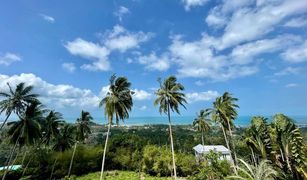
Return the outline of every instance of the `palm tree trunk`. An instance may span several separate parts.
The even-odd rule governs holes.
[[[27,152],[26,150],[22,159],[21,165],[22,167],[24,162]]]
[[[74,158],[77,145],[77,142],[75,142],[75,144],[72,156],[70,164],[68,173],[68,177],[70,177],[71,171],[72,166]]]
[[[19,139],[21,135],[22,134],[20,134],[17,139],[10,154],[7,164],[7,167],[2,178],[2,180],[5,180],[7,172],[8,172],[12,158],[17,146]]]
[[[225,130],[222,124],[221,126],[223,133],[227,148],[230,150],[229,143],[226,135]],[[232,157],[232,154],[230,153],[231,162],[232,162],[235,173],[236,174],[237,174],[237,170]]]
[[[172,157],[173,167],[174,175],[174,179],[176,180],[177,178],[176,168],[175,159],[175,155],[173,142],[172,129],[171,121],[170,116],[170,108],[168,103],[168,118],[169,122],[170,136],[171,143]]]
[[[19,155],[20,151],[21,150],[17,151],[17,153],[12,163],[10,164],[12,164],[9,170],[10,172],[12,170],[13,166],[15,163]]]
[[[230,141],[233,148],[232,151],[234,155],[234,159],[236,165],[237,163],[237,158],[235,150],[235,145],[233,141],[233,136],[231,127],[229,122],[227,119],[228,128],[230,135]]]
[[[202,144],[204,147],[204,132],[202,130]]]
[[[4,126],[6,123],[6,122],[10,116],[11,114],[11,112],[9,112],[9,113],[6,117],[6,118],[2,124],[0,130],[1,131]]]
[[[24,169],[21,177],[23,177],[32,159],[31,157],[26,165],[25,169]]]
[[[110,130],[111,126],[111,122],[109,121],[107,133],[106,138],[104,149],[103,156],[102,164],[101,171],[100,180],[102,180],[103,176],[104,168],[105,158],[107,147],[107,146],[109,135]]]
[[[54,162],[52,168],[51,174],[49,180],[53,179],[52,178],[55,166],[56,163],[58,159],[58,157],[57,157]]]

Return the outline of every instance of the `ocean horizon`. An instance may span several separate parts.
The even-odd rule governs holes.
[[[161,124],[168,124],[168,121],[166,116],[142,116],[138,117],[131,117],[125,120],[124,122],[122,121],[119,122],[120,125],[132,126],[133,125],[140,125]],[[195,116],[173,116],[175,117],[171,117],[172,124],[175,125],[187,125],[192,124],[194,119],[195,119]],[[239,116],[234,122],[236,126],[241,127],[245,127],[249,125],[253,116]],[[307,116],[288,116],[292,119],[293,119],[296,124],[300,126],[307,126]],[[93,123],[94,122],[98,124],[106,124],[107,120],[103,117],[94,117]],[[77,118],[64,118],[66,122],[70,123],[74,123],[76,119]],[[268,120],[266,121],[271,122],[273,116],[265,116]]]

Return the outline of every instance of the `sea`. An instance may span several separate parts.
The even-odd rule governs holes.
[[[119,125],[129,126],[138,125],[136,126],[145,125],[164,124],[168,124],[168,120],[166,116],[159,116],[151,117],[153,116],[149,117],[130,117],[129,119],[125,119],[124,122],[120,121]],[[195,116],[174,116],[172,117],[171,118],[172,124],[177,125],[187,125],[192,124],[194,119],[195,119]],[[250,125],[251,120],[252,116],[239,116],[234,122],[237,127],[246,127]],[[307,116],[290,116],[290,118],[294,120],[297,125],[301,127],[307,127]],[[98,124],[106,124],[107,120],[103,117],[94,117],[94,122]],[[67,122],[71,123],[75,122],[75,118],[64,118]],[[272,116],[266,116],[268,122],[272,122]]]

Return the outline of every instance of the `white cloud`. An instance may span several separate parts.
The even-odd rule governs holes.
[[[218,40],[219,42],[217,48],[222,49],[227,48],[240,43],[248,41],[257,39],[266,34],[274,29],[273,26],[278,24],[285,18],[294,15],[302,13],[307,11],[307,8],[305,0],[300,0],[290,1],[284,0],[286,1],[280,1],[273,3],[266,3],[253,9],[249,8],[242,8],[237,10],[233,13],[231,18],[225,29],[225,32],[222,37]]]
[[[184,5],[185,10],[188,11],[192,8],[191,7],[197,6],[201,6],[205,5],[208,1],[209,0],[182,0],[182,2]]]
[[[133,97],[134,100],[149,100],[151,98],[152,94],[144,90],[143,90],[133,89],[135,90],[131,90],[134,92]]]
[[[301,68],[289,67],[286,68],[278,72],[274,73],[275,76],[281,76],[292,75],[296,75],[300,73],[301,72]]]
[[[292,88],[300,86],[299,85],[295,83],[288,83],[290,84],[286,84],[285,87],[288,88]]]
[[[166,55],[162,55],[161,57],[157,57],[155,53],[152,53],[146,56],[142,56],[138,57],[138,59],[139,63],[145,65],[145,68],[149,70],[153,70],[164,71],[169,69],[170,67],[169,57]]]
[[[90,71],[107,71],[111,69],[111,66],[108,60],[103,59],[99,59],[99,60],[94,62],[90,64],[84,64],[81,66],[81,70],[82,69]]]
[[[133,100],[140,101],[145,100],[149,100],[151,98],[152,94],[144,90],[134,89],[132,90],[134,93],[132,97],[133,97]],[[100,94],[99,92],[99,96],[103,97],[106,96],[106,95],[109,91],[109,87],[110,87],[108,84],[107,86],[103,86],[101,89]]]
[[[3,65],[8,66],[15,62],[21,61],[21,57],[15,54],[7,52],[8,53],[6,53],[3,55],[0,54],[0,65]]]
[[[80,38],[78,38],[73,41],[69,42],[68,42],[64,45],[67,50],[73,55],[80,56],[87,59],[94,61],[90,64],[85,64],[80,67],[87,70],[95,71],[99,71],[97,70],[103,71],[107,71],[111,69],[108,59],[110,52],[107,48],[98,44],[84,40]]]
[[[210,78],[218,81],[222,81],[239,77],[246,76],[256,73],[259,69],[254,65],[246,65],[244,66],[233,64],[230,58],[224,55],[216,55],[213,48],[210,45],[210,38],[204,34],[201,40],[197,41],[190,42],[186,42],[177,37],[173,39],[171,46],[169,47],[171,54],[173,60],[176,65],[179,66],[178,71],[179,76],[185,77],[206,78]]]
[[[123,28],[122,26],[117,25],[115,26],[114,26],[113,30],[104,34],[104,38],[102,41],[104,42],[105,46],[111,50],[119,50],[120,52],[124,52],[128,50],[129,49],[138,48],[140,43],[142,43],[148,41],[154,35],[151,33],[145,33],[141,31],[137,32],[130,32]]]
[[[46,103],[49,107],[53,108],[76,107],[83,108],[81,107],[88,108],[93,108],[98,107],[99,99],[91,90],[87,89],[81,89],[70,85],[64,84],[52,84],[45,81],[38,77],[33,74],[29,74],[21,73],[23,74],[10,76],[0,74],[0,91],[7,91],[8,89],[6,83],[9,82],[12,87],[19,83],[24,82],[28,85],[34,86],[34,92],[40,94],[40,100],[44,103]]]
[[[203,86],[205,83],[202,81],[199,80],[194,83],[198,86]]]
[[[48,15],[44,14],[40,14],[41,17],[46,21],[51,22],[49,23],[54,23],[55,22],[55,18],[52,17]]]
[[[219,12],[218,7],[214,7],[216,8],[212,8],[214,9],[210,11],[208,16],[207,16],[205,20],[208,25],[211,26],[217,27],[221,27],[225,25],[227,21],[227,19],[224,15]]]
[[[252,61],[255,56],[266,53],[272,53],[283,49],[296,43],[301,41],[301,38],[296,36],[286,35],[282,35],[284,36],[279,36],[275,38],[271,39],[264,39],[248,43],[238,46],[237,46],[233,49],[231,54],[233,61],[233,63],[240,64],[246,64]]]
[[[284,24],[284,26],[289,27],[297,28],[306,26],[307,24],[307,19],[303,17],[297,17],[299,18],[294,18],[288,21]]]
[[[63,63],[62,66],[62,68],[68,72],[73,73],[76,69],[75,64],[73,63]]]
[[[154,35],[151,33],[145,33],[141,31],[137,32],[132,32],[128,31],[122,26],[117,25],[111,30],[109,30],[104,33],[98,35],[101,37],[101,43],[95,43],[78,38],[72,41],[67,42],[64,46],[69,52],[73,55],[79,56],[92,61],[91,63],[83,64],[81,67],[82,69],[92,71],[107,71],[111,70],[111,66],[109,60],[110,54],[116,50],[120,51],[122,53],[126,51],[134,48],[138,48],[140,44],[150,39]]]
[[[7,84],[8,82],[13,88],[17,84],[23,82],[27,83],[25,84],[34,86],[34,92],[40,95],[39,99],[45,104],[46,104],[48,108],[68,108],[66,107],[85,109],[90,109],[98,108],[98,105],[102,97],[104,97],[108,91],[109,86],[103,86],[98,96],[89,89],[83,89],[66,84],[53,84],[45,81],[39,77],[31,73],[27,74],[23,73],[19,75],[13,75],[11,76],[0,74],[0,90],[5,92],[9,90]],[[151,94],[143,90],[134,89],[133,92],[136,92],[132,99],[139,101],[151,99]]]
[[[188,102],[191,103],[197,102],[200,101],[208,101],[212,100],[220,95],[219,94],[217,91],[212,91],[211,90],[204,92],[200,92],[186,93],[186,97]]]
[[[305,42],[300,45],[292,47],[288,49],[284,52],[281,55],[281,56],[284,60],[289,62],[292,63],[298,63],[302,62],[307,61],[307,39]]]
[[[147,107],[148,106],[144,105],[140,107],[139,110],[143,111],[147,109]]]
[[[254,0],[223,0],[223,3],[221,7],[221,11],[224,13],[230,13],[241,8],[251,5],[254,3]]]
[[[114,14],[117,18],[118,16],[119,21],[123,21],[122,20],[124,16],[125,15],[130,13],[129,9],[123,6],[120,6],[116,12],[114,12]]]
[[[99,96],[104,97],[106,96],[109,91],[110,86],[108,84],[107,86],[103,86],[101,89],[100,94],[99,92]]]
[[[84,58],[91,59],[106,59],[110,52],[108,49],[98,44],[84,40],[80,38],[78,38],[73,41],[69,42],[63,46],[65,46],[65,47],[71,54],[80,56]]]

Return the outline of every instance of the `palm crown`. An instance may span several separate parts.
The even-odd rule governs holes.
[[[84,111],[82,110],[80,118],[77,118],[77,140],[80,141],[84,141],[84,139],[88,137],[89,134],[91,134],[90,124],[93,119],[89,112]]]
[[[15,90],[12,89],[9,83],[7,83],[8,87],[9,87],[9,91],[8,93],[4,92],[0,92],[0,97],[4,97],[4,98],[0,103],[0,114],[5,113],[7,117],[5,121],[3,123],[0,129],[5,125],[6,121],[11,114],[11,113],[15,113],[19,115],[24,111],[27,105],[34,102],[39,102],[37,98],[39,96],[36,94],[31,93],[33,89],[33,86],[25,86],[25,83],[21,83],[17,84]]]
[[[129,118],[129,111],[131,111],[133,105],[132,96],[133,92],[130,89],[131,83],[129,82],[128,81],[126,77],[118,77],[117,79],[115,75],[114,75],[110,77],[110,82],[109,91],[106,95],[106,97],[102,99],[99,105],[100,107],[103,106],[105,110],[105,115],[108,119],[109,123],[112,123],[113,119],[114,115],[115,116],[117,125],[119,122],[119,120],[123,120]]]
[[[193,122],[193,126],[197,128],[198,131],[206,131],[210,129],[210,121],[211,121],[208,116],[209,116],[209,110],[201,110],[199,115],[195,118]]]
[[[174,112],[180,114],[179,107],[179,105],[184,106],[182,107],[186,108],[184,104],[185,103],[187,103],[185,99],[185,94],[180,91],[184,91],[184,86],[181,84],[177,82],[177,78],[173,76],[170,76],[162,83],[160,79],[158,80],[160,84],[160,88],[156,91],[157,98],[154,102],[155,106],[159,104],[159,112],[167,114],[168,110],[168,108]]]
[[[20,145],[27,145],[34,144],[36,140],[38,140],[41,136],[41,127],[39,123],[43,118],[43,114],[45,113],[44,106],[42,105],[38,102],[34,102],[32,103],[26,107],[25,112],[21,113],[19,116],[20,120],[8,123],[9,126],[11,126],[8,132],[9,136],[10,135],[12,143],[13,142],[17,142],[17,140]]]

